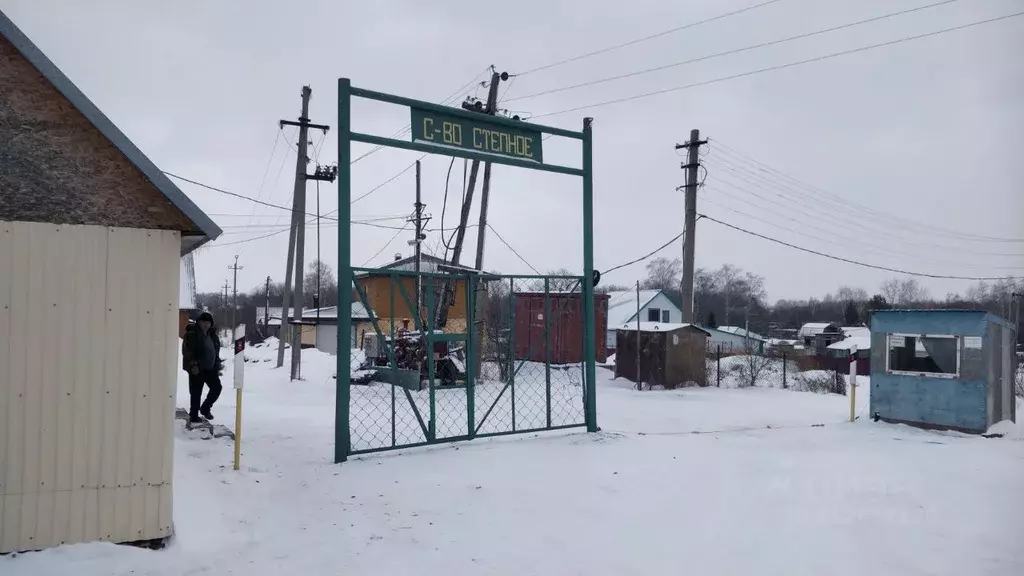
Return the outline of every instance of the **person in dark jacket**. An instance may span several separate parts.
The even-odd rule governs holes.
[[[220,344],[213,317],[209,312],[203,312],[195,324],[189,324],[186,329],[182,345],[183,368],[189,375],[190,409],[189,415],[192,423],[202,422],[200,415],[208,420],[214,419],[211,409],[221,393],[222,387],[220,380],[222,365],[219,355]],[[204,385],[210,387],[205,401],[201,402]]]

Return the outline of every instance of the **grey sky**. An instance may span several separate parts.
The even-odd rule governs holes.
[[[1024,254],[1024,244],[968,242],[796,194],[795,187],[771,187],[751,172],[751,165],[715,145],[715,141],[830,193],[887,214],[969,234],[1024,238],[1024,180],[1018,158],[1024,150],[1024,17],[939,36],[694,89],[542,118],[540,122],[578,129],[584,116],[595,116],[595,262],[600,270],[634,258],[673,238],[681,230],[683,173],[673,146],[697,127],[710,139],[707,186],[700,191],[699,211],[742,227],[838,256],[922,272],[969,276],[1024,275],[1024,256],[996,256],[992,253]],[[401,1],[347,2],[114,1],[0,0],[4,12],[162,169],[255,197],[278,133],[277,119],[298,116],[300,86],[312,85],[312,121],[335,125],[337,77],[348,76],[356,85],[436,102],[492,65],[513,73],[757,3],[753,0],[474,3]],[[926,4],[928,0],[783,0],[771,6],[578,62],[522,76],[511,83],[511,97],[678,61]],[[1019,11],[1020,0],[963,0],[942,7],[792,43],[549,96],[510,101],[500,106],[536,115],[767,67]],[[505,239],[537,269],[582,269],[580,182],[575,178],[498,166],[494,168],[490,220]],[[697,231],[697,265],[712,267],[728,262],[765,276],[769,299],[820,296],[844,283],[873,290],[890,275],[795,252],[703,220]],[[281,229],[244,230],[254,205],[180,182],[180,187],[230,233],[197,255],[197,282],[202,291],[222,284],[235,253],[241,254],[240,288],[248,290],[269,276],[282,279],[287,233],[240,245],[217,247]],[[412,211],[412,170],[353,207],[354,218],[403,215]],[[384,149],[353,166],[353,195],[358,195],[401,171],[417,157],[417,153]],[[286,129],[275,151],[261,199],[288,205],[293,182],[295,129]],[[388,136],[409,122],[406,108],[358,102],[352,128]],[[448,159],[437,156],[423,162],[424,198],[438,228]],[[396,231],[354,226],[353,264],[360,264],[380,249]],[[495,271],[529,273],[527,266],[489,233],[484,266]],[[545,160],[579,164],[578,142],[545,141]],[[455,223],[462,176],[462,160],[455,162],[445,226]],[[285,224],[288,216],[272,208],[256,207],[254,224]],[[966,289],[968,282],[923,280],[935,296]],[[336,261],[337,228],[323,227],[323,260]],[[379,264],[410,250],[405,232],[375,260]],[[642,263],[612,274],[606,282],[630,283],[644,274]],[[335,185],[321,186],[322,211],[337,207]],[[319,160],[326,165],[336,159],[333,132],[323,143]],[[307,263],[315,256],[315,230],[307,232]],[[309,185],[309,208],[315,209],[315,185]],[[676,257],[679,244],[661,254]]]

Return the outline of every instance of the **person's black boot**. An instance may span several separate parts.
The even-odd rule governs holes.
[[[204,421],[197,415],[190,415],[190,416],[189,420],[190,424],[196,424],[201,423]]]
[[[206,408],[202,410],[201,409],[201,414],[206,420],[210,421],[214,420],[214,417],[211,412],[210,408]]]

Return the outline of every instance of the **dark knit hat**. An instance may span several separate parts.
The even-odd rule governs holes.
[[[198,316],[197,322],[207,321],[212,324],[214,323],[214,319],[211,313],[207,312],[203,312]]]

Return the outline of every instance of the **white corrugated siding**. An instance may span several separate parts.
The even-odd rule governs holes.
[[[179,232],[0,221],[0,553],[45,548],[62,544],[98,540],[125,542],[163,538],[171,533],[173,418],[175,397],[180,237]]]

